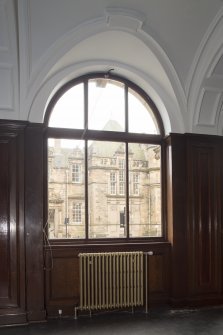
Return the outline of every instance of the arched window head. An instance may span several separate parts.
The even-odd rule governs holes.
[[[49,127],[59,128],[82,129],[133,133],[144,134],[159,135],[163,134],[163,126],[158,112],[154,104],[148,96],[140,89],[128,81],[112,76],[97,75],[87,77],[83,77],[71,82],[61,89],[55,97],[46,116],[46,119]]]

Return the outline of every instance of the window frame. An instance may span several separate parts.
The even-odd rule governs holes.
[[[44,177],[44,219],[47,223],[48,211],[48,138],[83,140],[87,142],[88,140],[124,142],[126,149],[128,148],[128,143],[138,143],[159,145],[161,150],[161,169],[160,173],[161,191],[161,222],[162,236],[158,237],[130,237],[128,230],[127,237],[121,238],[103,238],[97,239],[89,238],[88,233],[88,222],[85,223],[86,229],[86,237],[83,239],[69,239],[65,238],[59,239],[50,239],[51,243],[57,245],[62,243],[65,244],[92,244],[99,243],[97,244],[144,242],[161,242],[166,241],[166,181],[165,170],[164,168],[166,159],[165,154],[164,129],[161,117],[156,106],[150,97],[139,87],[127,79],[110,73],[104,73],[98,72],[81,76],[68,82],[59,89],[52,98],[47,107],[44,118],[45,130],[44,153],[45,151],[44,167],[46,179]],[[87,95],[87,81],[95,78],[104,78],[122,82],[125,86],[125,98],[128,99],[128,87],[136,92],[145,100],[152,110],[158,126],[160,134],[150,134],[128,133],[128,124],[127,110],[125,110],[126,119],[125,130],[121,132],[117,131],[92,130],[87,127],[88,122],[87,117],[87,109],[86,107],[88,102]],[[65,92],[73,86],[82,83],[84,86],[84,114],[85,124],[83,129],[58,128],[50,127],[48,125],[51,113],[56,103]],[[87,158],[87,149],[86,147],[85,158],[86,164],[82,182],[85,182],[85,190],[86,198],[88,198],[87,183],[86,184]],[[125,183],[127,203],[129,202],[129,183]],[[85,216],[87,219],[88,207],[88,201],[86,201],[85,209]],[[125,215],[127,220],[129,223],[129,213],[127,209]],[[128,174],[128,165],[125,168],[125,173]],[[118,185],[116,179],[116,194]],[[126,150],[126,159],[128,154],[128,150]]]

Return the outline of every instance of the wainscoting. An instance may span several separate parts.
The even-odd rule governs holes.
[[[173,134],[167,139],[167,186],[168,238],[172,246],[172,257],[171,264],[172,268],[171,281],[172,290],[170,300],[176,306],[215,304],[222,303],[222,236],[223,174],[222,156],[223,144],[222,138],[217,136],[195,135],[187,134],[185,135]]]
[[[148,296],[150,304],[162,304],[167,303],[169,295],[169,270],[170,244],[166,243],[154,243],[150,244],[146,243],[144,244],[114,245],[104,245],[86,246],[82,245],[78,246],[58,246],[46,247],[46,303],[47,315],[52,316],[58,316],[58,310],[61,309],[64,315],[74,315],[74,307],[79,305],[79,261],[78,254],[81,252],[104,252],[127,251],[134,251],[138,250],[143,251],[154,251],[154,256],[148,256],[148,272],[149,276],[148,280],[149,294]]]
[[[79,270],[78,253],[83,252],[132,251],[136,250],[153,251],[153,256],[149,256],[149,274],[148,278],[150,307],[166,304],[185,307],[202,305],[223,304],[222,265],[223,158],[223,137],[202,135],[181,134],[172,134],[164,140],[166,176],[163,181],[167,193],[164,201],[165,215],[164,219],[166,229],[165,238],[160,242],[151,241],[128,243],[73,244],[58,242],[45,245],[43,236],[45,195],[44,188],[46,177],[44,139],[44,125],[23,122],[0,121],[0,128],[0,248],[1,259],[0,266],[0,325],[29,323],[44,320],[50,316],[58,316],[58,310],[62,309],[64,315],[73,315],[75,305],[79,304]]]

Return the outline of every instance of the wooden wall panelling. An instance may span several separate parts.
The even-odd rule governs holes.
[[[187,237],[187,216],[186,191],[187,187],[186,170],[186,144],[185,135],[175,134],[171,134],[166,140],[166,152],[167,160],[166,162],[167,172],[167,224],[168,240],[171,244],[171,264],[170,275],[171,281],[170,300],[173,305],[184,305],[187,298],[188,285],[187,280],[188,280]]]
[[[157,304],[156,305],[165,303],[169,302],[170,286],[170,274],[169,267],[170,269],[169,256],[170,247],[169,250],[160,250],[159,252],[155,252],[153,256],[149,256],[149,267],[148,265],[149,273],[149,305]]]
[[[220,246],[218,246],[219,251],[220,255],[219,256],[219,262],[218,267],[220,272],[219,275],[219,282],[220,280],[219,288],[221,292],[221,297],[222,295],[223,296],[223,158],[222,160],[223,154],[223,139],[221,136],[221,140],[219,144],[219,148],[218,157],[219,165],[220,173],[219,171],[220,176],[219,177],[220,179],[218,187],[219,189],[218,203],[217,205],[219,210],[218,213],[218,218],[219,236],[220,234],[219,242]],[[222,297],[222,301],[223,301],[223,297]]]
[[[196,301],[201,301],[209,300],[215,302],[222,301],[222,296],[221,292],[222,288],[221,245],[221,223],[220,219],[221,193],[220,186],[222,183],[220,179],[220,171],[219,138],[204,136],[196,137],[192,136],[188,141],[188,215],[188,235],[189,239],[188,244],[190,247],[188,250],[188,257],[190,261],[189,271],[190,275],[189,279],[190,299]]]
[[[46,256],[46,306],[48,316],[58,316],[58,310],[62,309],[64,315],[74,315],[74,306],[79,305],[79,260],[78,255],[80,252],[84,252],[119,251],[131,251],[135,250],[150,251],[154,252],[154,256],[148,256],[149,272],[148,285],[149,283],[149,303],[153,304],[157,303],[162,304],[167,303],[169,296],[169,263],[170,245],[167,243],[147,243],[143,244],[133,244],[129,245],[125,244],[103,245],[58,245],[46,246],[45,250]]]
[[[59,317],[58,310],[61,308],[63,315],[70,315],[74,314],[74,308],[79,302],[79,261],[78,254],[74,252],[73,248],[64,248],[59,248],[53,249],[52,254],[50,249],[46,249],[46,300],[47,312],[49,316],[54,315]]]
[[[133,250],[154,251],[154,256],[149,256],[149,302],[167,302],[170,295],[172,303],[184,305],[188,303],[197,303],[222,302],[222,221],[223,170],[222,155],[223,142],[221,137],[171,134],[166,141],[167,163],[167,201],[168,239],[170,243],[162,242],[117,244],[79,245],[61,244],[61,240],[53,244],[53,269],[50,265],[50,248],[45,247],[47,261],[45,270],[46,290],[46,306],[48,315],[58,315],[58,308],[63,309],[65,314],[72,314],[74,305],[78,303],[79,281],[78,253],[89,251],[122,251]],[[18,122],[0,121],[0,153],[1,157],[0,176],[0,246],[1,259],[0,268],[0,324],[23,323],[27,321],[40,321],[45,319],[43,242],[43,204],[44,200],[43,183],[44,178],[43,165],[43,126]]]
[[[25,265],[24,242],[24,179],[23,175],[24,161],[24,128],[27,124],[20,122],[0,121],[0,155],[1,159],[0,172],[0,253],[1,257],[0,268],[0,324],[26,323],[25,297]]]
[[[26,262],[26,271],[27,315],[28,321],[40,321],[45,319],[44,294],[44,272],[43,249],[43,228],[44,224],[43,219],[43,200],[44,202],[43,186],[43,125],[33,124],[29,124],[26,130],[25,143],[25,152],[26,156],[25,163],[25,224]]]

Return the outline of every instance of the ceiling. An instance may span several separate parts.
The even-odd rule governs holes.
[[[107,0],[17,0],[0,0],[0,117],[4,119],[29,120],[33,122],[42,122],[45,110],[50,99],[57,89],[70,79],[88,72],[97,71],[107,71],[112,67],[115,73],[126,77],[142,87],[151,97],[157,105],[163,119],[166,132],[190,132],[222,135],[223,123],[223,115],[223,2],[219,0]]]

